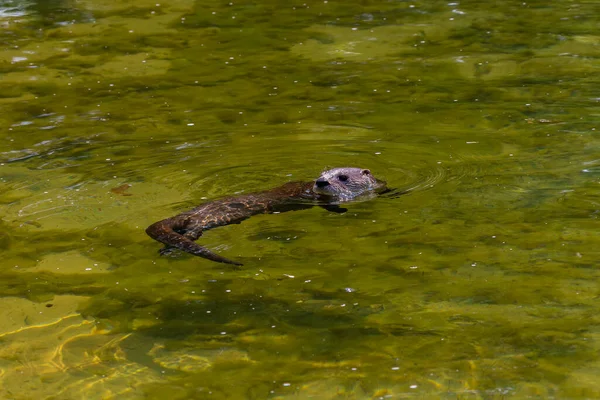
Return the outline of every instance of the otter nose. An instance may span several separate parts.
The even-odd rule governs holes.
[[[321,179],[316,180],[316,186],[320,188],[323,188],[330,185],[330,184],[327,180],[323,179],[319,178]]]

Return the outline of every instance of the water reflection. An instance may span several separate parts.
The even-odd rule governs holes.
[[[32,1],[24,1],[6,0],[2,0],[0,3],[0,18],[17,17],[21,17],[25,15],[27,7],[31,6]]]
[[[81,5],[69,0],[2,0],[0,3],[0,18],[12,19],[11,18],[30,16],[31,19],[27,22],[38,24],[40,28],[47,27],[65,25],[83,22],[93,22],[94,20],[91,13],[81,9]]]

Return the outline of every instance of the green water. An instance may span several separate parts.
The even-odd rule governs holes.
[[[600,398],[600,234],[600,77],[600,1],[306,1],[219,2],[197,1],[4,1],[0,1],[0,242],[0,399],[165,399]],[[360,166],[410,194],[352,204],[344,215],[318,209],[250,218],[242,224],[211,230],[199,241],[212,250],[246,264],[239,270],[185,254],[159,257],[160,244],[145,235],[147,225],[221,196],[267,189],[291,180],[309,180],[333,166]]]

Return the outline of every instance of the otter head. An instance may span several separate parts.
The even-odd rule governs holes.
[[[375,178],[368,169],[354,168],[347,167],[345,168],[336,168],[329,170],[323,172],[313,185],[313,191],[318,194],[329,197],[333,200],[342,201],[348,201],[364,195],[373,194],[385,187],[385,182],[380,181]]]

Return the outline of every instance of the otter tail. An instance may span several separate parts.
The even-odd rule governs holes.
[[[244,264],[230,260],[224,257],[214,253],[208,249],[194,242],[183,235],[176,232],[170,224],[168,224],[168,220],[163,220],[150,225],[146,230],[147,234],[154,239],[168,246],[176,248],[191,254],[217,262],[241,266]]]

